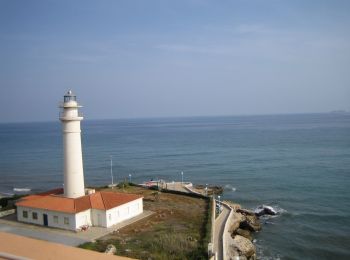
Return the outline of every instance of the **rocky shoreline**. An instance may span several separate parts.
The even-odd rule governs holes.
[[[229,202],[225,202],[233,208],[233,210],[230,221],[230,225],[229,232],[231,235],[228,242],[227,252],[227,256],[231,259],[249,260],[253,260],[257,259],[256,248],[253,242],[253,237],[252,233],[258,232],[263,228],[259,220],[259,217],[265,215],[275,215],[276,213],[274,210],[267,206],[260,206],[256,212],[246,209],[242,209],[240,205]]]

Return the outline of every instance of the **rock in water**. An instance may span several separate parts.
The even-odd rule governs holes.
[[[265,206],[264,210],[265,214],[272,215],[276,215],[277,213],[274,208],[273,208],[269,206]]]
[[[270,206],[262,205],[255,209],[255,214],[259,217],[263,215],[276,215],[277,213],[277,212],[274,208]]]
[[[239,227],[242,229],[248,230],[254,232],[262,230],[260,229],[262,228],[258,218],[254,215],[247,215],[243,221],[241,222]]]
[[[233,240],[232,245],[229,246],[234,248],[230,249],[234,251],[235,249],[239,254],[240,256],[244,256],[249,259],[250,258],[254,256],[256,252],[255,247],[252,243],[251,241],[244,237],[237,234]]]

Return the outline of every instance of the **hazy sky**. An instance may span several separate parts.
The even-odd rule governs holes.
[[[350,1],[261,0],[211,1],[207,0],[145,1],[69,1],[55,0],[32,1],[0,0],[0,122],[58,120],[58,103],[67,89],[72,89],[84,106],[83,112],[86,119],[111,118],[257,114],[319,112],[342,109],[350,111]]]

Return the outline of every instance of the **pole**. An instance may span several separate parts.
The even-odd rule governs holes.
[[[181,181],[182,179],[181,183],[183,184],[183,172],[181,172],[181,176],[182,178]]]
[[[112,185],[114,184],[113,179],[113,163],[112,156],[110,156],[110,171],[111,175]]]

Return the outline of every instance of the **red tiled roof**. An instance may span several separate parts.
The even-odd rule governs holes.
[[[77,198],[68,198],[61,196],[56,195],[48,192],[36,195],[30,195],[21,199],[15,204],[19,206],[49,210],[68,213],[76,213],[81,212],[88,209],[94,209],[107,210],[137,199],[142,198],[142,196],[132,194],[109,192],[103,192],[98,192],[88,195]]]
[[[105,192],[101,191],[103,192],[98,192],[91,195],[90,198],[92,208],[106,210],[116,207],[135,200],[141,198],[142,198],[142,196],[134,194],[121,193],[109,192]]]

